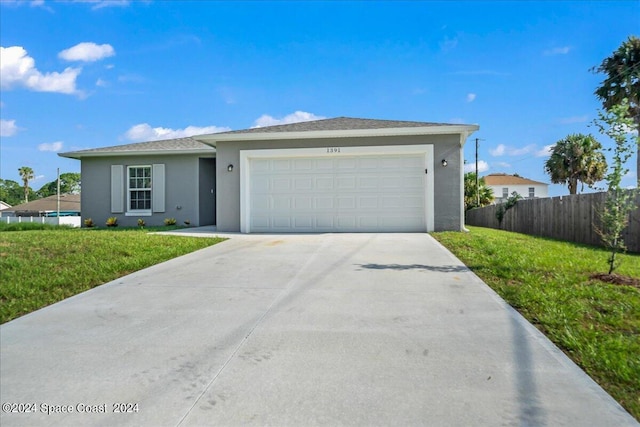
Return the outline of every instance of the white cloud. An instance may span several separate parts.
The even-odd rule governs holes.
[[[550,49],[543,51],[544,55],[562,55],[567,54],[570,52],[571,48],[570,46],[566,46],[562,47],[558,47]]]
[[[108,86],[108,82],[100,78],[98,78],[95,84],[99,87],[104,87]]]
[[[473,102],[476,98],[477,95],[474,93],[468,93],[466,97],[467,102]]]
[[[1,5],[17,6],[28,5],[31,7],[40,7],[52,11],[49,7],[45,5],[45,0],[0,0]]]
[[[588,121],[588,117],[587,115],[583,115],[581,116],[575,116],[563,118],[559,119],[559,123],[562,124],[569,124],[584,123]]]
[[[546,145],[540,150],[536,151],[535,156],[538,157],[547,157],[551,155],[552,151],[552,148],[555,146],[552,144],[550,145]]]
[[[325,119],[326,117],[322,116],[318,116],[312,113],[305,112],[301,111],[297,111],[279,119],[275,118],[269,115],[265,114],[255,120],[253,128],[256,128],[269,126],[295,123],[309,121]]]
[[[450,39],[449,37],[445,36],[444,40],[439,43],[440,47],[443,52],[447,52],[453,49],[457,46],[458,42],[457,38],[453,37],[455,38]]]
[[[132,126],[125,134],[126,138],[133,141],[150,141],[168,139],[181,138],[190,136],[222,132],[228,131],[231,129],[226,127],[209,126],[205,127],[189,126],[183,129],[175,129],[159,127],[152,128],[148,123],[143,123]]]
[[[56,152],[60,151],[63,147],[63,142],[61,141],[55,141],[57,142],[47,143],[43,143],[38,145],[38,151]]]
[[[506,150],[506,146],[504,144],[500,144],[494,149],[490,149],[489,151],[491,155],[495,157],[504,155]]]
[[[86,3],[93,4],[92,9],[95,10],[104,8],[109,7],[126,7],[130,5],[130,0],[72,0],[72,2],[77,3]]]
[[[448,123],[453,124],[464,124],[465,122],[466,121],[462,118],[461,118],[455,117],[457,118],[450,118],[448,121]]]
[[[111,45],[107,44],[98,45],[92,42],[82,42],[72,47],[59,52],[58,56],[62,59],[69,61],[94,62],[104,58],[114,56],[115,54],[115,50]]]
[[[42,92],[52,92],[68,94],[82,94],[76,88],[76,78],[81,72],[81,68],[67,68],[61,73],[57,72],[43,73],[35,68],[35,61],[32,57],[28,56],[27,52],[22,46],[14,46],[10,47],[0,47],[0,87],[3,89],[11,89],[15,87],[21,86],[33,91]]]
[[[478,162],[478,173],[484,172],[490,169],[489,165],[486,161],[480,160]],[[474,162],[472,163],[468,163],[464,165],[464,173],[473,172],[475,173],[476,167],[476,163]]]
[[[627,134],[634,136],[638,136],[639,132],[639,130],[633,126],[623,125],[623,131]]]
[[[6,120],[2,119],[1,121],[0,119],[0,136],[3,137],[9,137],[14,135],[18,132],[18,128],[15,123],[15,120]]]
[[[502,168],[511,168],[512,166],[511,164],[504,162],[497,162],[493,164],[496,166],[498,166]]]
[[[489,150],[490,154],[495,157],[506,155],[511,156],[519,156],[531,153],[535,150],[536,146],[535,144],[530,144],[526,146],[519,148],[511,147],[503,144],[499,144],[496,148]]]

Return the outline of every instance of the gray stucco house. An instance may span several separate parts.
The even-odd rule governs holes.
[[[477,130],[479,126],[420,122],[364,119],[340,117],[335,118],[197,136],[171,140],[148,142],[62,153],[62,157],[80,159],[82,179],[82,216],[100,224],[115,215],[123,226],[134,226],[141,217],[149,225],[160,225],[168,216],[195,226],[216,225],[218,231],[267,232],[416,232],[462,229],[464,225],[463,192],[463,147],[470,134]]]

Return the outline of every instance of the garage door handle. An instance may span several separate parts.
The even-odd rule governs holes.
[[[425,169],[425,174],[428,174],[428,169]]]

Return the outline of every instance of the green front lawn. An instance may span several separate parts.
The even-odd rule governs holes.
[[[527,319],[543,332],[636,418],[640,420],[640,288],[605,283],[589,278],[594,273],[607,273],[607,251],[598,248],[480,227],[470,227],[470,233],[447,232],[431,234],[436,238]],[[640,279],[640,255],[621,255],[622,263],[615,273]]]
[[[27,226],[23,228],[44,228],[24,231],[12,231],[5,225],[0,227],[0,324],[130,273],[220,242],[225,239],[157,235],[149,234],[148,230],[130,229],[111,230],[77,229]]]

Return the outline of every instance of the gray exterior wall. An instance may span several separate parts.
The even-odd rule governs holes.
[[[298,148],[404,145],[434,144],[434,164],[428,173],[434,173],[434,227],[435,231],[461,230],[463,214],[461,191],[462,182],[461,171],[463,163],[460,147],[460,134],[444,135],[344,138],[298,140],[285,140],[217,142],[217,153],[216,189],[217,195],[217,230],[222,231],[240,232],[240,150]],[[449,165],[443,168],[440,163],[444,157]],[[229,164],[235,165],[232,172],[226,171]]]
[[[189,220],[192,226],[198,226],[200,218],[199,203],[199,158],[207,156],[199,155],[147,155],[141,156],[86,157],[81,160],[82,190],[81,197],[82,215],[83,225],[85,219],[92,218],[97,227],[103,227],[108,217],[116,216],[120,226],[137,226],[137,221],[140,217],[145,220],[147,226],[155,226],[164,225],[164,218],[175,218],[178,225],[182,225],[185,220]],[[111,213],[111,165],[123,165],[125,176],[124,180],[125,188],[123,192],[125,211],[127,207],[126,200],[126,166],[165,164],[165,212],[154,213],[150,216],[127,216],[123,213]]]

